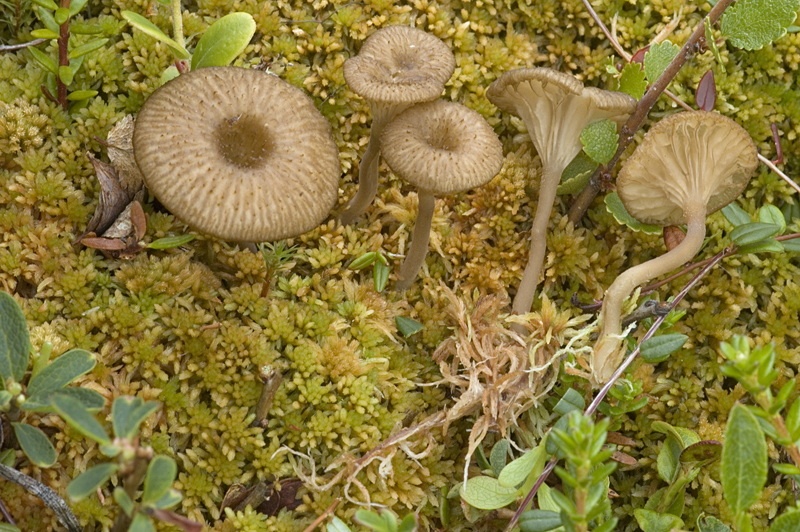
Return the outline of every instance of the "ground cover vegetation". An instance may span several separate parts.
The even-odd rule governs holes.
[[[5,530],[138,530],[299,531],[325,526],[329,531],[498,530],[785,531],[800,528],[795,486],[800,477],[799,337],[798,192],[778,174],[798,175],[800,36],[796,2],[676,0],[411,1],[131,0],[0,0],[0,323],[2,434],[0,500]],[[193,230],[132,184],[138,180],[130,151],[130,119],[156,89],[181,73],[229,63],[270,73],[304,91],[331,126],[343,174],[335,207],[318,227],[297,237],[248,249]],[[435,198],[428,253],[409,289],[397,291],[398,270],[409,247],[418,211],[418,192],[381,162],[376,199],[346,225],[338,222],[359,187],[358,177],[374,114],[369,103],[347,86],[343,66],[378,28],[412,25],[438,38],[454,53],[455,67],[441,97],[476,110],[498,134],[505,156],[501,170],[486,186]],[[652,125],[685,107],[722,114],[745,128],[763,162],[735,202],[705,218],[706,236],[693,265],[638,291],[626,302],[621,357],[627,368],[608,381],[592,374],[599,299],[623,271],[673,250],[683,231],[646,225],[628,215],[612,180]],[[546,251],[530,314],[510,310],[528,260],[530,234],[544,170],[532,122],[498,108],[486,92],[505,72],[540,66],[574,75],[576,84],[626,92],[639,102],[625,129],[601,120],[581,131],[583,151],[564,169],[546,229]]]

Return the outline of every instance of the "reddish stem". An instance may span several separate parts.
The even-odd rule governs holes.
[[[783,152],[778,130],[776,123],[771,123],[771,128],[773,136],[773,140],[775,144],[776,148],[777,159],[773,161],[772,160],[773,164],[783,164]]]

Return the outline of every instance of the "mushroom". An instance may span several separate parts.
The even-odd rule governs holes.
[[[197,230],[223,239],[241,242],[273,241],[299,235],[317,226],[330,212],[337,198],[340,167],[338,152],[328,123],[302,91],[272,75],[260,71],[231,67],[208,67],[183,74],[162,86],[148,98],[137,118],[133,137],[134,155],[148,188],[170,212]]]
[[[673,115],[662,120],[652,127],[620,172],[616,182],[619,195],[629,213],[644,223],[665,226],[687,224],[687,232],[683,241],[669,252],[627,270],[618,276],[606,292],[600,317],[602,329],[594,350],[592,369],[592,383],[597,386],[608,381],[618,366],[623,356],[620,316],[623,303],[636,287],[689,261],[698,253],[704,241],[706,216],[724,207],[741,194],[758,164],[756,146],[746,131],[732,120],[714,112],[692,111]]]
[[[413,104],[435,100],[441,95],[445,84],[454,72],[455,60],[453,53],[440,39],[421,30],[407,26],[390,26],[377,31],[366,40],[357,56],[346,61],[344,65],[344,77],[350,88],[368,101],[372,117],[371,132],[367,147],[360,164],[358,191],[340,217],[343,224],[349,224],[369,207],[377,192],[381,134],[386,125],[401,112]]]
[[[453,194],[486,184],[501,170],[504,161],[502,147],[496,135],[480,114],[460,104],[442,101],[435,101],[416,105],[399,114],[385,129],[381,138],[381,147],[385,160],[394,172],[418,188],[418,212],[410,248],[399,272],[398,290],[404,290],[410,286],[424,262],[427,251],[434,208],[434,194]]]
[[[530,313],[546,251],[546,233],[559,182],[564,169],[582,149],[580,135],[584,128],[592,123],[608,119],[621,125],[636,108],[636,100],[626,94],[586,87],[573,76],[546,68],[534,68],[509,71],[491,84],[487,91],[487,98],[502,110],[520,116],[525,123],[532,141],[541,160],[543,171],[540,184],[539,199],[531,231],[531,246],[528,262],[512,306],[514,314]]]

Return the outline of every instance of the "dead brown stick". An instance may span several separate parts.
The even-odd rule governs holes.
[[[568,215],[571,223],[576,224],[582,217],[600,191],[602,181],[611,181],[611,173],[624,152],[630,144],[634,135],[644,122],[653,106],[688,59],[697,53],[701,48],[701,41],[705,36],[705,25],[701,22],[696,29],[667,68],[647,90],[637,106],[636,110],[622,127],[617,151],[615,155],[607,165],[598,167],[586,187],[573,204]],[[720,0],[712,9],[706,17],[710,25],[715,24],[728,6],[736,0]],[[590,15],[601,27],[605,27],[593,9],[589,9]],[[611,39],[607,29],[603,32]]]

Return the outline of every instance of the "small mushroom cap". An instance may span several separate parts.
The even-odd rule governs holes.
[[[533,68],[508,71],[490,85],[486,93],[488,99],[502,110],[522,118],[544,166],[553,165],[562,169],[581,151],[580,134],[588,124],[606,119],[622,124],[634,111],[638,102],[627,94],[586,87],[574,76],[547,68]]]
[[[421,30],[408,26],[389,26],[375,32],[366,40],[357,56],[347,60],[344,65],[344,76],[349,87],[368,101],[387,103],[410,103],[434,100],[440,96],[446,83],[453,74],[455,67],[455,59],[453,53],[445,43],[436,37]]]
[[[684,209],[693,202],[705,205],[706,213],[710,214],[727,205],[742,193],[758,165],[756,145],[745,130],[734,121],[715,112],[692,111],[678,113],[663,119],[653,126],[620,171],[617,180],[618,193],[629,213],[644,223],[666,226],[686,223]]]
[[[302,91],[272,75],[258,71],[232,67],[208,67],[181,75],[155,91],[145,103],[137,118],[133,139],[135,159],[143,174],[148,188],[171,213],[200,231],[226,240],[250,242],[272,241],[299,235],[314,228],[328,215],[337,198],[340,167],[337,149],[328,123]]]
[[[398,115],[386,128],[381,138],[381,148],[383,156],[393,171],[420,189],[436,194],[453,194],[486,184],[501,170],[504,159],[501,145],[495,133],[480,114],[460,104],[438,100],[413,106]]]

